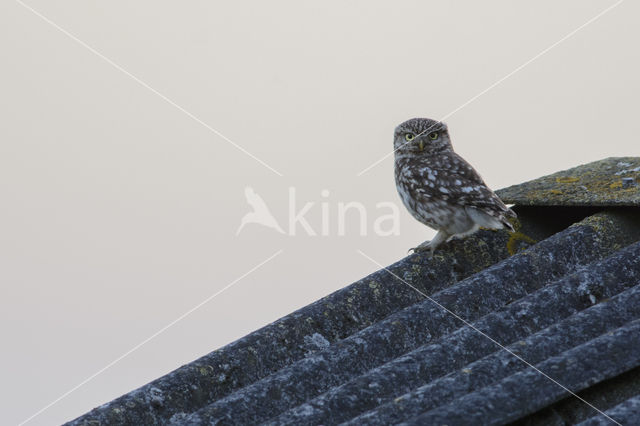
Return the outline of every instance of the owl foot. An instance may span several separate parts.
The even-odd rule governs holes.
[[[426,241],[422,243],[418,246],[409,250],[415,253],[420,253],[427,252],[428,258],[432,258],[437,247],[451,237],[451,235],[441,230],[434,236],[434,238],[430,241]]]
[[[432,244],[431,245],[432,241],[426,241],[415,247],[408,250],[409,253],[413,252],[414,253],[426,253],[428,257],[428,258],[432,258],[435,250],[435,248]]]

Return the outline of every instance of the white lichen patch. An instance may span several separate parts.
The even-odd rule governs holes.
[[[640,167],[638,167],[631,169],[627,169],[616,172],[615,175],[621,175],[629,173],[640,172]],[[618,164],[620,164],[619,162]]]
[[[304,341],[305,345],[309,347],[312,351],[315,350],[321,350],[326,348],[330,346],[330,342],[323,336],[319,333],[314,333],[313,335],[304,337]]]

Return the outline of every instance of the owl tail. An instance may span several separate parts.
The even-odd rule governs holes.
[[[504,225],[505,228],[512,232],[516,231],[515,230],[513,226],[509,220],[505,217],[503,217],[501,221],[502,225]],[[514,215],[513,217],[515,217]]]
[[[499,212],[495,210],[484,211],[473,207],[467,207],[466,210],[470,218],[479,226],[483,228],[494,229],[499,229],[506,228],[513,232],[514,230],[513,226],[506,217],[509,216],[515,217],[515,213],[510,210]],[[511,214],[507,213],[511,211]]]
[[[518,216],[517,215],[514,211],[509,208],[508,207],[501,218],[501,221],[504,226],[512,232],[516,231],[515,230],[508,218],[515,218]]]

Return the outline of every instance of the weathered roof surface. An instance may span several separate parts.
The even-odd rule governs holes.
[[[635,424],[640,406],[640,203],[616,208],[588,205],[584,207],[517,205],[516,233],[481,231],[466,239],[449,242],[432,259],[414,254],[140,388],[98,408],[69,423],[75,425],[118,424],[394,424],[558,424],[614,424],[592,407],[605,412],[621,424]],[[640,159],[607,159],[600,163],[619,163],[640,164]]]
[[[640,206],[640,157],[612,157],[603,160],[562,171],[527,182],[506,188],[496,192],[507,204],[530,205],[583,206]]]

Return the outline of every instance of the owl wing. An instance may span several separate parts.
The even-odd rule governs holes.
[[[431,163],[434,167],[430,167],[437,172],[434,191],[436,193],[440,192],[443,199],[461,206],[474,208],[495,218],[509,228],[513,229],[507,218],[516,216],[515,212],[508,208],[502,201],[486,184],[474,168],[456,153],[452,152],[445,159]],[[428,181],[431,176],[427,174],[424,178]]]

